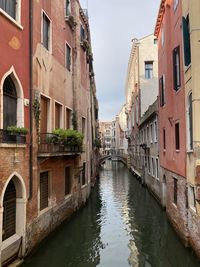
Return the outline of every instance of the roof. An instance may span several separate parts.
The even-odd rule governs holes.
[[[157,17],[155,29],[154,34],[158,39],[158,37],[160,30],[161,25],[163,18],[165,10],[165,6],[166,0],[161,0],[161,1]]]

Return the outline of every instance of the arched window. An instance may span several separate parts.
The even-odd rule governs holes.
[[[3,86],[3,128],[6,129],[7,129],[8,126],[15,125],[17,124],[17,93],[15,85],[11,77],[9,75],[5,80]]]
[[[3,203],[3,231],[2,240],[4,240],[8,238],[16,233],[16,189],[13,180],[11,180],[8,185],[5,192]]]
[[[193,147],[193,121],[192,123],[193,117],[192,102],[192,93],[190,93],[188,99],[188,137],[189,137],[188,139],[189,149],[191,149],[192,151]]]

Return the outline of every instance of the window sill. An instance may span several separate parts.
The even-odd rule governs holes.
[[[0,146],[0,148],[26,148],[26,144],[16,144],[18,143],[13,144],[1,143]]]
[[[196,208],[192,206],[189,206],[189,210],[194,213],[196,214]]]
[[[9,15],[1,8],[0,9],[0,14],[1,14],[5,17],[13,24],[18,28],[21,30],[23,30],[23,26],[20,24],[14,19]]]
[[[71,200],[72,196],[71,192],[70,194],[66,195],[64,199],[67,201]]]
[[[48,211],[53,207],[51,206],[49,206],[43,209],[44,210],[39,210],[38,215],[38,217],[42,215]]]
[[[180,153],[180,150],[176,150],[176,153]]]
[[[87,187],[87,184],[85,184],[81,186],[81,189],[83,189]]]
[[[173,201],[172,204],[177,210],[177,203],[176,205]]]
[[[11,236],[3,241],[2,240],[2,245],[1,250],[3,250],[10,246],[12,244],[18,241],[19,240],[21,240],[21,237],[19,235],[15,234]]]
[[[194,152],[192,148],[191,150],[187,150],[187,154],[189,154]]]

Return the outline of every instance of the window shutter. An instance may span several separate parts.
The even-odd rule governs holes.
[[[175,91],[177,88],[177,74],[176,67],[177,69],[176,64],[176,49],[174,49],[173,52],[173,73],[174,87]]]
[[[185,66],[188,66],[191,62],[191,54],[190,41],[189,24],[189,17],[187,17],[187,19],[184,17],[182,17],[183,34],[184,46],[184,56]]]

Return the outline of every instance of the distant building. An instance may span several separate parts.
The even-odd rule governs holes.
[[[101,142],[101,146],[100,153],[103,155],[109,155],[111,154],[112,138],[112,122],[104,122],[100,121],[99,124],[99,130]]]
[[[150,35],[138,40],[133,38],[133,42],[128,68],[126,86],[125,92],[126,96],[126,103],[127,125],[126,137],[128,141],[128,152],[130,159],[131,170],[144,182],[146,177],[144,165],[146,166],[146,164],[144,161],[146,155],[146,162],[148,158],[153,160],[151,164],[153,163],[152,170],[149,170],[149,174],[153,173],[153,167],[155,163],[156,167],[156,160],[154,150],[148,150],[148,155],[145,149],[145,153],[141,146],[149,137],[147,136],[149,129],[150,125],[144,125],[150,121],[145,121],[143,117],[147,111],[150,105],[151,105],[156,101],[158,93],[158,84],[157,73],[158,69],[157,64],[157,40],[154,35]],[[154,173],[153,177],[156,179],[156,175]],[[143,126],[140,125],[143,119]],[[144,127],[146,128],[145,133],[144,132]]]

